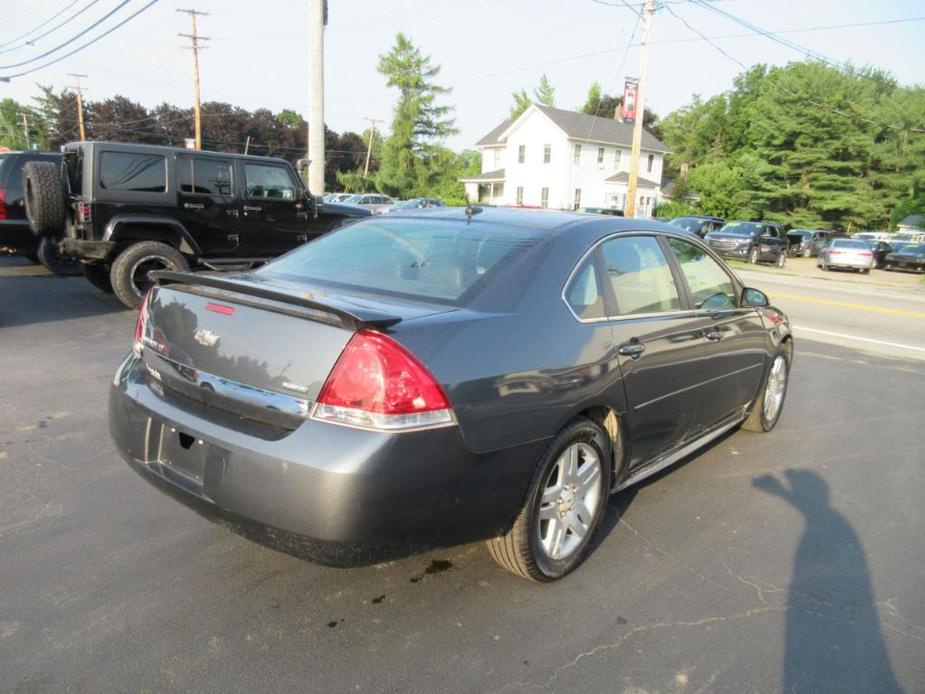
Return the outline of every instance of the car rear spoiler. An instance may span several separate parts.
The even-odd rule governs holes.
[[[395,325],[401,321],[401,317],[390,315],[376,310],[354,305],[347,306],[335,300],[322,302],[315,299],[264,286],[248,281],[241,281],[205,274],[159,270],[151,272],[149,276],[158,287],[175,284],[191,287],[205,287],[230,292],[248,297],[253,297],[313,311],[318,311],[333,317],[340,323],[354,330],[365,328],[373,328],[384,329]],[[261,308],[275,310],[271,306],[261,305]]]

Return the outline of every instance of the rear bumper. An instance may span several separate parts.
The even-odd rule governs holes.
[[[313,561],[335,566],[367,564],[436,547],[449,546],[491,537],[507,530],[519,509],[534,465],[545,446],[545,441],[483,455],[472,454],[465,446],[457,426],[402,434],[370,432],[309,420],[293,431],[274,436],[244,432],[231,421],[222,421],[217,414],[185,408],[153,392],[133,355],[121,366],[110,392],[109,418],[112,437],[123,458],[148,481],[196,511],[253,540]]]
[[[9,220],[0,220],[0,248],[4,248],[16,252],[35,252],[38,245],[38,238],[32,233],[30,225],[26,220],[11,219]]]
[[[115,242],[107,241],[92,241],[67,237],[62,240],[60,244],[60,250],[62,255],[79,258],[85,260],[104,260],[108,259],[115,247]]]
[[[828,267],[833,268],[860,269],[869,269],[874,267],[874,263],[873,259],[867,260],[839,259],[830,259],[825,261]]]

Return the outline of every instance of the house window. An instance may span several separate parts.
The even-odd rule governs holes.
[[[551,144],[545,144],[544,146],[543,163],[550,163],[551,159]]]
[[[651,173],[653,169],[654,161],[654,155],[649,154],[647,160],[647,172]]]
[[[581,144],[576,144],[574,147],[573,164],[580,164],[581,151],[582,147]]]
[[[518,163],[524,164],[525,160],[525,145],[521,144],[518,148]]]
[[[576,188],[574,192],[574,198],[573,209],[579,209],[581,205],[581,188]]]
[[[523,203],[523,187],[519,185],[516,189],[516,205],[521,206]]]
[[[619,170],[621,166],[622,154],[622,150],[618,149],[615,152],[615,157],[614,162],[615,168]]]
[[[547,208],[548,206],[549,189],[546,187],[541,188],[541,208]]]
[[[494,165],[496,168],[500,166],[501,162],[501,148],[495,148],[494,150],[493,159]]]
[[[604,147],[599,147],[597,153],[597,162],[599,166],[603,166],[605,151]]]

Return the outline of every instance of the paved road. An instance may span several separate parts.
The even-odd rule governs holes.
[[[805,335],[797,344],[792,389],[779,427],[769,435],[736,432],[669,472],[612,500],[600,546],[587,563],[567,580],[548,586],[529,584],[497,568],[479,545],[465,546],[371,568],[339,570],[318,567],[249,543],[201,519],[144,484],[117,459],[106,434],[105,396],[110,377],[131,339],[135,317],[79,279],[63,280],[12,269],[0,263],[0,692],[21,692],[722,692],[925,692],[925,478],[921,424],[925,417],[925,369],[915,354],[895,355],[870,342],[862,352]],[[851,325],[830,317],[828,305],[781,298],[801,324],[881,335],[885,340],[922,343],[923,319],[862,311]],[[905,299],[859,297],[859,303],[905,308]],[[791,287],[787,293],[802,296],[813,289]]]

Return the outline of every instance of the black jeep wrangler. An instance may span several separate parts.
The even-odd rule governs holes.
[[[237,270],[255,267],[345,223],[371,214],[362,208],[323,203],[308,192],[292,165],[282,159],[196,151],[162,146],[100,142],[75,142],[63,146],[64,173],[51,163],[31,162],[25,166],[25,207],[35,234],[44,237],[65,236],[60,244],[61,253],[81,259],[87,279],[101,290],[114,292],[125,305],[136,308],[148,287],[148,271],[160,269],[183,270],[191,269]]]

